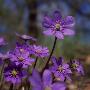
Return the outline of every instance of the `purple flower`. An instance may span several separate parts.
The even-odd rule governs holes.
[[[66,79],[70,79],[71,81],[70,76],[71,72],[72,73],[70,69],[68,64],[64,63],[63,58],[60,57],[58,60],[54,57],[52,57],[52,61],[54,65],[50,67],[50,71],[54,74],[56,80],[63,81]]]
[[[49,55],[49,51],[47,47],[45,47],[33,45],[32,47],[32,51],[35,56],[42,57],[40,58],[47,57]]]
[[[81,61],[76,60],[72,60],[70,65],[72,69],[73,70],[80,74],[84,75],[84,72],[83,67],[80,62]]]
[[[26,35],[21,35],[17,33],[16,34],[17,36],[22,39],[27,41],[28,40],[36,41],[37,40],[33,37]]]
[[[8,65],[4,70],[4,76],[5,80],[14,84],[16,84],[20,83],[22,78],[26,77],[26,73],[23,69],[22,71],[22,65],[16,65],[15,63],[11,63],[10,65],[9,63],[9,67]]]
[[[53,83],[53,80],[51,72],[49,70],[45,70],[42,77],[40,76],[39,72],[38,72],[35,70],[34,69],[32,75],[29,79],[32,86],[32,90],[65,90],[66,86],[64,83],[56,82]]]
[[[5,38],[0,37],[0,46],[6,45],[7,44],[4,39]]]
[[[55,11],[53,16],[54,16],[52,20],[50,17],[46,16],[44,17],[43,26],[44,27],[48,30],[44,30],[43,32],[45,35],[52,36],[50,35],[57,37],[59,39],[64,39],[64,36],[69,35],[67,36],[72,35],[76,34],[75,33],[72,29],[72,28],[74,25],[75,24],[74,19],[72,16],[67,16],[66,18],[62,18],[61,13],[59,11]]]
[[[30,50],[29,52],[30,48],[26,45],[28,44],[25,44],[21,45],[17,43],[17,45],[15,49],[12,51],[8,53],[10,54],[8,54],[11,61],[15,62],[16,64],[17,65],[22,64],[24,69],[25,67],[26,69],[29,65],[33,65],[32,64],[35,60],[34,59],[30,57]]]
[[[19,54],[21,53],[16,54],[15,52],[9,52],[9,54],[10,60],[16,63],[16,65],[22,64],[24,69],[25,67],[26,69],[29,65],[33,65],[31,64],[35,61],[32,57],[31,59],[30,56],[25,55],[27,54],[23,55],[25,54]]]
[[[0,53],[0,59],[4,60],[9,59],[8,52],[5,54]]]
[[[28,56],[33,53],[31,51],[31,46],[30,45],[26,43],[22,44],[16,43],[16,49],[15,47],[14,51],[16,54],[17,56],[18,54],[22,55],[20,54]]]
[[[9,59],[8,52],[5,54],[0,53],[0,65],[4,63],[4,59],[5,60]]]

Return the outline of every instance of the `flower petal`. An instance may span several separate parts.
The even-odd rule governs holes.
[[[62,30],[63,34],[66,35],[74,35],[76,33],[72,30],[68,29],[66,29]]]
[[[74,18],[72,16],[68,16],[61,21],[61,26],[73,27],[75,24]]]
[[[32,73],[32,75],[29,79],[29,81],[30,81],[32,86],[41,86],[42,85],[41,80],[41,76],[40,78],[39,72],[34,69]]]
[[[53,33],[53,30],[49,29],[44,31],[43,30],[43,34],[47,35],[50,36],[48,35],[53,35],[54,31]]]
[[[62,32],[58,31],[56,31],[55,36],[59,39],[64,39],[64,36]]]
[[[51,85],[52,81],[52,75],[50,71],[49,70],[45,70],[43,74],[43,80],[44,86],[48,86]]]
[[[52,90],[65,90],[66,88],[65,84],[63,83],[54,83],[52,87]]]
[[[53,22],[50,17],[46,16],[45,15],[42,25],[43,23],[43,27],[48,28],[50,28],[53,24]]]
[[[54,17],[54,21],[60,21],[62,17],[60,12],[59,11],[55,11],[53,17],[54,15],[53,19]]]

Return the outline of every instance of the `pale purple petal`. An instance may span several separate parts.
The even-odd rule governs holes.
[[[52,75],[50,71],[49,70],[45,70],[43,74],[43,80],[44,86],[48,86],[51,85],[52,81]]]
[[[53,30],[49,29],[42,32],[44,33],[42,34],[49,35],[47,36],[52,35],[54,34]]]
[[[49,27],[53,26],[53,22],[50,17],[46,16],[45,15],[42,25],[43,23],[43,27],[47,28],[51,28]]]
[[[60,12],[59,11],[55,11],[53,16],[55,17],[53,17],[54,21],[61,21],[62,16]]]
[[[66,29],[68,28],[62,30],[62,31],[64,35],[74,35],[75,33],[75,31],[74,30]]]
[[[54,83],[52,87],[52,90],[65,90],[66,89],[66,85],[63,83]]]
[[[58,31],[56,31],[55,36],[59,39],[64,39],[64,36],[62,32]]]
[[[73,27],[75,24],[74,18],[72,16],[68,16],[61,21],[61,26],[69,27]]]

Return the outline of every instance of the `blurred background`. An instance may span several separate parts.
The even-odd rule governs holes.
[[[38,40],[38,44],[45,45],[43,46],[48,46],[50,50],[51,50],[54,38],[45,36],[42,33],[42,23],[43,17],[45,14],[52,15],[52,13],[56,10],[62,11],[61,12],[64,17],[70,15],[74,16],[75,18],[76,23],[75,28],[75,32],[76,32],[75,36],[71,37],[66,37],[63,41],[58,40],[56,48],[55,53],[57,57],[62,56],[68,60],[72,58],[80,58],[82,62],[84,65],[85,71],[85,75],[84,80],[83,80],[80,82],[83,86],[86,85],[84,90],[90,90],[89,86],[90,86],[90,48],[90,0],[0,0],[0,36],[3,36],[9,44],[8,47],[8,49],[7,48],[3,48],[4,52],[5,51],[9,49],[14,47],[16,39],[15,32],[22,34],[27,34],[36,37]],[[84,89],[79,89],[82,90]]]

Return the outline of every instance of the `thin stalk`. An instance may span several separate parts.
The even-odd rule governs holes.
[[[38,57],[36,57],[35,63],[33,68],[35,68],[37,63]]]
[[[11,84],[9,90],[13,90],[13,84]]]
[[[0,78],[1,76],[0,83],[0,88],[2,88],[3,78],[3,73],[5,65],[5,61],[2,66],[1,73]]]
[[[56,36],[55,38],[52,50],[48,59],[46,63],[44,68],[42,69],[42,73],[44,70],[47,66],[50,60],[55,49],[56,44],[57,40]]]

